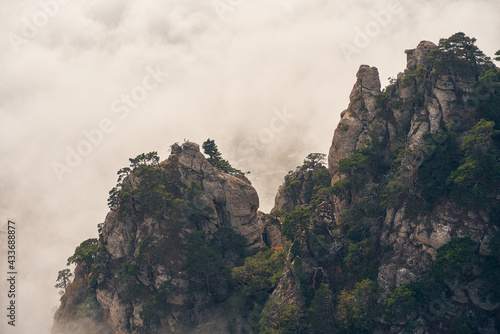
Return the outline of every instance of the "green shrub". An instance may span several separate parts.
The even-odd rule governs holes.
[[[433,270],[432,274],[437,278],[441,280],[450,279],[462,272],[464,266],[470,262],[473,258],[476,250],[477,244],[466,236],[465,238],[454,238],[450,241],[438,249],[437,252],[436,259],[433,265]]]
[[[294,275],[298,278],[300,287],[300,291],[304,299],[304,303],[307,308],[314,297],[314,292],[317,287],[316,285],[322,282],[323,277],[322,272],[315,272],[314,276],[307,273],[303,271],[303,262],[301,257],[297,257],[293,262],[292,270]]]
[[[485,72],[485,73],[478,82],[476,86],[475,95],[469,102],[472,107],[476,107],[477,114],[488,121],[493,121],[495,124],[495,130],[500,130],[500,71],[496,68],[491,68]],[[498,147],[498,142],[499,140],[497,136],[496,142]]]
[[[87,295],[85,299],[74,307],[71,313],[71,316],[73,320],[88,318],[93,320],[98,321],[102,319],[103,310],[97,300],[95,292],[92,292]]]
[[[153,327],[160,325],[160,320],[168,315],[168,308],[167,297],[175,288],[170,281],[164,281],[154,293],[149,295],[140,314],[147,332]]]
[[[109,193],[108,204],[111,210],[117,210],[122,215],[134,215],[140,210],[147,211],[153,213],[166,211],[174,216],[178,208],[175,198],[179,191],[168,170],[159,165],[159,158],[156,151],[140,155],[135,158],[130,158],[130,167],[124,167],[117,172],[118,176],[117,186],[112,189]]]
[[[309,208],[304,206],[297,206],[294,210],[287,214],[284,219],[281,227],[281,231],[283,235],[290,241],[294,242],[297,237],[304,231],[308,230],[309,224],[312,214]]]
[[[348,245],[348,253],[344,260],[348,275],[356,280],[367,278],[375,279],[377,274],[379,253],[379,248],[376,242],[370,238],[367,238],[357,243],[352,243]]]
[[[300,256],[301,246],[300,242],[298,241],[294,241],[296,242],[292,242],[290,248],[290,255],[292,260]]]
[[[95,259],[99,248],[99,243],[97,238],[91,238],[84,241],[75,249],[75,253],[67,259],[67,265],[70,265],[72,263],[79,264],[83,264],[89,271],[91,268],[91,266]]]
[[[208,295],[217,298],[223,298],[227,293],[226,289],[229,277],[229,273],[225,266],[222,256],[217,249],[209,244],[203,231],[197,231],[189,235],[188,240],[188,257],[185,262],[185,266],[187,273],[186,277],[190,280],[192,287],[194,282],[202,287]]]
[[[223,228],[218,229],[210,242],[211,247],[216,249],[221,255],[224,260],[228,254],[234,254],[239,258],[245,256],[245,247],[248,241],[243,235],[237,233],[234,229],[230,228]]]
[[[300,191],[301,183],[299,180],[293,179],[289,179],[285,181],[285,190],[289,195],[294,196],[298,196],[298,195]]]
[[[344,235],[348,238],[350,242],[355,243],[359,242],[368,237],[369,237],[369,225],[365,223],[365,219],[369,217],[370,212],[366,212],[367,206],[352,205],[341,213],[339,219],[339,224],[342,231]]]
[[[446,181],[453,170],[457,168],[459,164],[459,159],[458,146],[456,142],[456,134],[452,132],[442,134],[436,133],[428,133],[424,134],[424,145],[425,159],[418,171],[418,177],[419,181],[422,186],[421,193],[429,208],[432,208],[436,200],[441,197],[449,195],[450,189]]]
[[[471,334],[480,332],[477,323],[473,321],[470,317],[465,315],[462,315],[456,319],[453,325],[452,332],[452,333],[457,334]]]
[[[426,72],[426,69],[424,65],[420,65],[420,66],[411,72],[404,76],[402,83],[403,88],[404,87],[408,87],[412,85],[416,78],[419,78],[424,76]]]
[[[138,247],[138,251],[137,255],[135,259],[136,264],[140,265],[145,259],[150,265],[151,261],[152,253],[154,252],[156,248],[156,243],[155,245],[156,238],[153,236],[146,236],[140,243]]]
[[[367,154],[361,151],[357,151],[352,154],[348,157],[339,160],[337,164],[337,171],[343,174],[353,177],[359,171],[364,169],[369,166],[369,158]]]
[[[322,189],[328,189],[330,186],[331,181],[331,177],[329,172],[327,168],[319,168],[314,171],[312,178],[313,186],[313,188],[315,193]]]
[[[386,143],[385,133],[381,125],[377,123],[373,123],[368,132],[369,138],[365,142],[365,147],[354,151],[350,156],[339,160],[337,163],[336,171],[341,173],[344,177],[335,183],[330,190],[335,195],[344,200],[348,198],[351,190],[357,191],[361,188],[369,175],[380,175],[386,172],[388,166],[385,164],[383,152]]]
[[[495,303],[500,302],[500,291],[498,288],[500,285],[500,232],[496,232],[490,243],[489,247],[491,251],[490,256],[487,256],[483,265],[481,275],[480,277],[483,283],[483,285],[480,292],[483,298],[487,298],[490,302]]]
[[[348,177],[346,177],[341,179],[334,183],[331,189],[332,194],[333,194],[343,200],[347,199],[347,195],[349,190],[350,190],[352,185],[352,180]]]
[[[247,300],[251,302],[261,302],[265,300],[278,284],[282,274],[286,254],[284,249],[278,250],[266,249],[262,249],[254,255],[247,257],[242,266],[236,267],[231,270],[231,275]]]
[[[326,155],[322,153],[310,153],[304,160],[302,166],[299,167],[299,170],[305,171],[309,170],[313,170],[317,168],[324,165]]]
[[[392,323],[396,323],[405,322],[412,314],[418,310],[418,306],[416,298],[417,293],[413,290],[409,284],[404,284],[395,289],[394,292],[389,295],[384,304],[385,312],[385,320]]]
[[[429,58],[430,61],[437,70],[442,72],[451,69],[459,75],[479,77],[482,67],[491,60],[475,45],[476,39],[468,37],[464,33],[459,32],[446,39],[440,39],[438,47],[431,52]]]
[[[108,272],[106,265],[100,261],[97,261],[91,265],[91,273],[88,284],[90,288],[95,288],[99,286],[98,282],[101,274],[107,274]]]
[[[422,280],[402,285],[395,289],[393,293],[389,295],[384,304],[384,319],[390,323],[399,324],[407,321],[424,312],[433,312],[428,309],[432,306],[432,302],[448,289],[444,282],[447,281],[456,281],[461,282],[461,278],[464,268],[474,259],[476,248],[476,244],[469,238],[455,238],[438,249],[435,261],[431,272],[428,277]]]
[[[307,319],[307,314],[300,309],[299,307],[285,303],[281,298],[271,295],[262,312],[260,322],[260,334],[285,334],[308,333],[309,329],[309,325]]]
[[[364,173],[370,164],[370,157],[366,151],[362,150],[356,151],[348,157],[339,160],[337,164],[337,171],[343,174],[344,178],[341,179],[333,184],[332,193],[345,200],[349,191],[354,188],[354,190],[358,189],[364,176]]]
[[[315,334],[328,334],[338,332],[338,330],[335,325],[335,300],[333,292],[329,289],[328,284],[323,283],[315,293],[314,297],[308,310],[309,316],[308,316],[311,332]]]
[[[458,204],[471,206],[476,205],[487,205],[491,202],[490,197],[495,194],[500,184],[500,166],[497,161],[498,155],[491,146],[492,142],[492,138],[497,132],[494,128],[496,124],[492,121],[488,121],[481,119],[469,132],[465,138],[461,148],[465,151],[465,156],[460,166],[450,174],[447,180],[447,184],[451,189],[451,196]]]
[[[390,101],[390,93],[384,90],[377,96],[376,105],[377,109],[378,108],[386,109],[389,105]]]
[[[288,305],[283,311],[279,318],[278,334],[283,334],[307,333],[309,329],[309,325],[307,321],[307,315],[302,309],[297,306],[293,305]]]
[[[196,231],[190,234],[187,241],[188,257],[184,263],[187,273],[187,277],[190,281],[190,286],[195,289],[200,290],[200,286],[214,302],[220,302],[227,298],[230,292],[232,284],[230,269],[225,259],[229,253],[236,256],[233,260],[238,261],[244,253],[244,247],[246,244],[246,239],[230,229],[222,228],[216,232],[211,240],[208,239],[204,231]]]
[[[379,298],[380,291],[375,282],[365,278],[364,280],[356,284],[354,289],[351,291],[342,290],[338,298],[337,313],[337,318],[340,325],[345,333],[372,333],[375,323],[375,319],[379,313],[379,308],[376,300]]]
[[[139,267],[137,264],[128,262],[124,262],[121,267],[118,271],[117,274],[117,278],[118,282],[124,282],[129,281],[135,278],[137,275],[139,271]]]

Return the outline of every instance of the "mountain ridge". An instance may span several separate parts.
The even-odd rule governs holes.
[[[321,154],[310,154],[301,166],[287,175],[275,198],[275,206],[269,215],[258,211],[259,200],[256,192],[244,176],[227,174],[211,165],[194,143],[173,144],[169,158],[161,163],[135,166],[137,170],[128,174],[131,187],[120,186],[119,205],[106,216],[99,240],[93,241],[92,259],[76,261],[75,277],[63,296],[55,318],[54,332],[167,333],[402,333],[409,330],[421,333],[466,331],[484,333],[494,332],[500,327],[499,296],[492,290],[496,283],[500,238],[499,229],[500,175],[498,145],[500,78],[499,70],[474,44],[476,40],[458,33],[437,44],[424,40],[414,49],[406,50],[407,67],[382,90],[377,68],[361,64],[350,97],[350,102],[334,132],[326,169]],[[156,183],[147,183],[153,176]]]

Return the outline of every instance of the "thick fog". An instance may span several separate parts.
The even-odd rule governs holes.
[[[341,112],[346,108],[357,70],[362,63],[378,67],[383,85],[405,68],[405,49],[413,48],[422,40],[438,41],[460,31],[477,38],[477,45],[491,57],[500,47],[500,1],[445,1],[209,0],[71,0],[1,1],[0,5],[0,170],[1,282],[1,333],[49,333],[59,296],[54,286],[57,273],[80,242],[97,234],[97,224],[103,222],[107,211],[108,191],[116,184],[116,171],[128,164],[128,159],[144,152],[157,151],[162,159],[167,159],[170,144],[187,140],[201,144],[207,138],[214,139],[224,157],[236,167],[246,172],[259,193],[261,210],[267,212],[272,208],[275,193],[286,172],[298,166],[309,152],[327,152]],[[7,326],[7,290],[6,227],[8,218],[15,221],[17,228],[17,327]]]

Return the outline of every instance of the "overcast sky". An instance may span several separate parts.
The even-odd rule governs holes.
[[[309,152],[327,153],[340,113],[346,108],[357,70],[362,63],[378,67],[383,85],[405,68],[406,60],[405,49],[413,48],[422,40],[438,41],[460,30],[478,39],[477,45],[490,57],[500,48],[500,2],[496,0],[431,1],[223,0],[72,0],[12,1],[0,0],[0,186],[0,214],[3,231],[9,218],[16,221],[18,228],[18,327],[7,329],[4,315],[0,327],[2,333],[48,333],[59,297],[54,287],[57,271],[64,268],[67,259],[81,241],[98,235],[96,225],[103,221],[108,210],[106,202],[108,191],[116,184],[116,171],[128,164],[128,159],[144,152],[157,151],[162,159],[168,158],[169,145],[186,140],[201,143],[208,138],[215,139],[223,156],[239,169],[251,172],[250,177],[260,196],[261,210],[268,212],[272,208],[274,195],[286,172],[298,166]],[[5,279],[1,279],[1,310],[7,304]],[[2,278],[6,272],[5,250],[2,248]],[[2,233],[0,245],[5,245],[6,237]]]

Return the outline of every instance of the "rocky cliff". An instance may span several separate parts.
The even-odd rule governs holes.
[[[273,210],[268,214],[257,211],[259,204],[257,193],[244,176],[210,164],[193,142],[172,146],[170,157],[161,163],[135,166],[131,172],[125,170],[117,194],[117,202],[102,225],[100,238],[81,245],[69,260],[77,264],[74,280],[68,287],[55,316],[54,333],[82,332],[141,333],[496,333],[500,327],[500,231],[500,107],[500,71],[474,44],[475,40],[459,33],[436,44],[424,40],[414,49],[406,50],[407,68],[382,89],[377,68],[361,65],[348,104],[334,133],[326,168],[321,153],[310,154],[297,170],[289,172],[277,193]]]
[[[475,91],[478,82],[474,75],[461,76],[451,67],[442,73],[433,68],[429,62],[429,54],[437,47],[433,42],[423,41],[415,49],[407,50],[407,67],[403,73],[399,73],[396,82],[385,88],[383,98],[377,68],[364,65],[360,67],[357,76],[357,81],[352,90],[348,109],[344,111],[335,132],[329,154],[329,165],[333,184],[341,178],[341,174],[338,170],[338,161],[352,155],[358,148],[366,146],[371,125],[376,124],[385,143],[383,149],[384,159],[398,150],[412,148],[422,148],[425,144],[424,133],[445,133],[451,127],[465,134],[465,130],[472,127],[477,116],[469,102]],[[425,203],[421,203],[417,214],[410,217],[407,212],[409,204],[404,202],[387,208],[381,236],[382,242],[392,247],[394,251],[393,258],[385,260],[378,277],[379,284],[385,288],[403,284],[428,272],[436,254],[436,250],[455,237],[469,236],[481,245],[492,237],[496,229],[490,223],[488,214],[484,208],[465,208],[448,199],[444,199],[431,211],[424,210]],[[424,162],[426,153],[421,149],[412,153],[411,161],[404,161],[406,168],[417,171]],[[379,102],[386,98],[386,107]]]
[[[439,46],[424,40],[415,49],[407,50],[407,68],[385,89],[381,91],[377,68],[364,65],[360,67],[351,95],[349,107],[343,113],[334,135],[329,154],[329,169],[332,176],[332,185],[342,186],[342,179],[353,179],[352,172],[369,174],[361,177],[365,183],[358,188],[351,186],[337,193],[340,202],[336,204],[337,222],[343,223],[352,218],[352,212],[366,207],[371,202],[381,202],[385,210],[370,222],[370,234],[376,236],[381,251],[375,279],[384,299],[398,287],[412,287],[411,282],[418,282],[432,276],[439,250],[453,240],[471,239],[475,249],[475,256],[461,274],[448,276],[444,284],[432,281],[437,293],[423,303],[427,305],[405,310],[406,314],[396,324],[385,329],[394,332],[409,330],[422,333],[433,332],[459,332],[454,328],[465,326],[472,332],[494,333],[498,327],[498,304],[492,303],[484,289],[480,292],[485,270],[481,267],[491,253],[489,245],[499,227],[498,217],[495,213],[499,204],[498,188],[487,190],[487,182],[498,182],[498,147],[494,147],[491,137],[498,126],[493,123],[479,136],[490,139],[475,142],[475,149],[491,154],[496,175],[487,181],[477,174],[460,175],[453,167],[462,172],[469,168],[473,156],[460,150],[467,150],[467,142],[475,140],[472,133],[477,133],[486,104],[490,107],[494,99],[498,104],[498,81],[480,79],[484,73],[498,74],[498,70],[486,57],[481,70],[460,56],[452,63],[440,58],[447,40],[443,40]],[[373,165],[356,168],[341,166],[341,160],[369,152],[378,155],[377,159],[371,158],[370,163],[382,166],[378,171]],[[465,320],[479,315],[486,316],[481,320]],[[366,219],[370,214],[363,210],[361,221]],[[470,199],[482,191],[479,201]],[[418,295],[418,291],[409,289],[407,293]],[[488,114],[490,121],[499,117]],[[462,183],[462,178],[468,178],[468,184]]]
[[[499,202],[498,107],[500,88],[498,70],[478,49],[473,47],[474,41],[462,34],[457,34],[437,44],[423,40],[415,49],[407,50],[407,68],[382,90],[377,68],[364,65],[360,66],[347,109],[343,113],[334,134],[328,158],[332,195],[309,196],[306,190],[316,186],[312,180],[313,171],[305,172],[298,170],[288,175],[276,196],[275,212],[282,210],[282,231],[292,243],[282,278],[274,293],[284,303],[308,310],[309,322],[315,316],[311,311],[321,289],[321,284],[327,284],[334,294],[334,298],[324,300],[323,311],[336,319],[334,324],[322,321],[323,330],[301,329],[305,332],[388,333],[414,332],[419,333],[496,333],[499,327],[499,305],[491,286],[497,284],[492,267],[498,265],[496,242],[500,241],[498,208]],[[290,231],[289,225],[302,221],[299,231]],[[471,54],[464,55],[463,50],[464,44]],[[484,163],[490,167],[478,167]]]
[[[134,203],[134,214],[124,214],[118,210],[110,211],[102,225],[100,241],[99,259],[106,268],[103,272],[92,271],[83,263],[77,263],[74,282],[69,288],[55,316],[54,332],[72,332],[80,326],[82,332],[86,333],[88,322],[100,327],[96,332],[104,332],[102,326],[115,333],[137,333],[144,330],[144,322],[140,314],[146,304],[148,294],[157,293],[165,282],[169,282],[172,291],[166,300],[170,312],[162,320],[162,325],[173,328],[184,327],[178,324],[179,313],[183,313],[185,304],[206,302],[207,296],[188,293],[189,286],[184,264],[188,256],[186,244],[189,235],[196,231],[203,231],[210,240],[222,229],[231,229],[245,238],[245,246],[247,253],[265,247],[263,236],[273,245],[277,244],[272,221],[264,226],[262,214],[258,212],[259,200],[255,190],[244,176],[228,174],[217,169],[208,162],[196,143],[186,142],[181,146],[173,144],[169,158],[159,164],[158,168],[168,172],[176,186],[176,199],[189,203],[176,203],[182,212],[175,213],[164,208],[152,211],[141,208],[140,203]],[[202,333],[218,333],[226,331],[227,323],[218,307],[207,307],[204,311],[188,312],[190,332],[197,332],[198,323],[203,323]],[[141,247],[154,237],[154,254],[148,254],[148,264],[138,262]],[[85,311],[75,317],[75,310],[88,300],[94,301],[98,317]],[[117,279],[126,266],[133,264],[131,278]],[[86,288],[91,275],[99,275],[97,285],[93,288]]]

